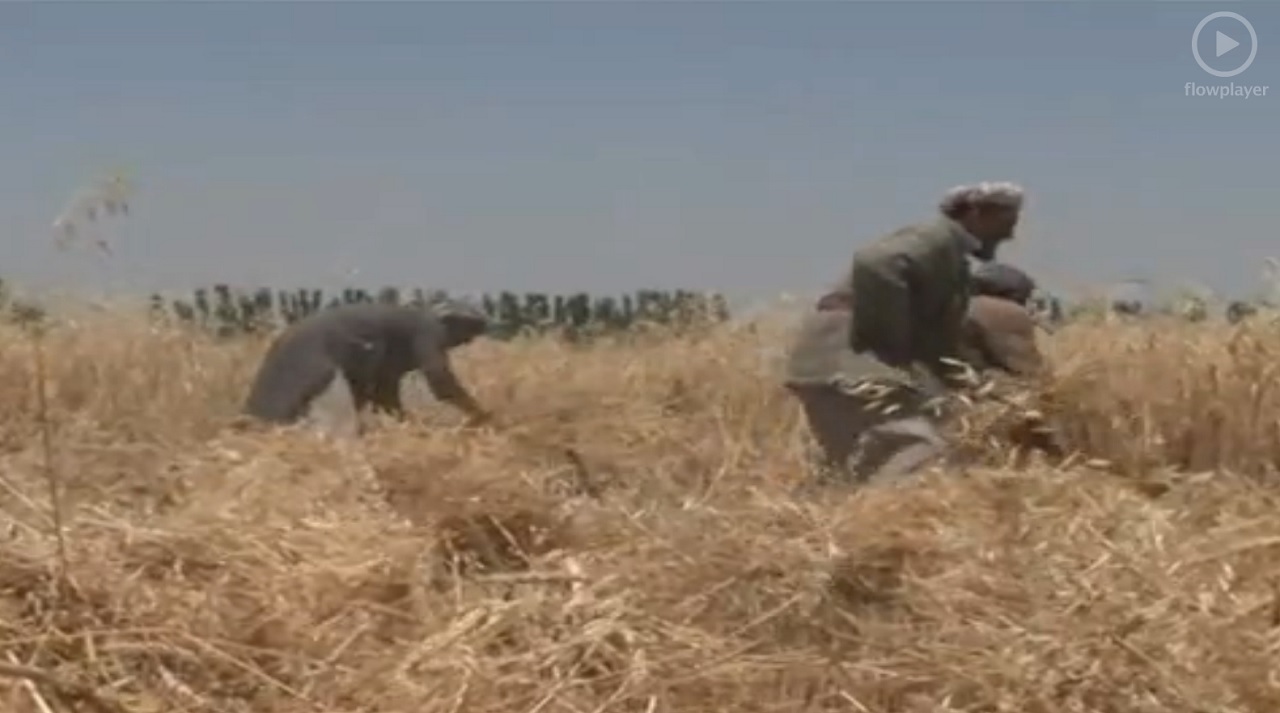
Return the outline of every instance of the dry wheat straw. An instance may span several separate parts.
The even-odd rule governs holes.
[[[358,448],[300,434],[224,432],[265,344],[216,340],[123,314],[89,316],[74,328],[52,323],[44,333],[49,413],[53,414],[72,582],[55,598],[49,584],[49,540],[18,526],[0,549],[0,646],[28,670],[92,688],[130,711],[719,711],[839,710],[900,711],[1197,711],[1267,713],[1280,709],[1273,664],[1280,649],[1280,521],[1269,471],[1280,458],[1280,392],[1271,387],[1280,338],[1264,327],[1165,322],[1068,325],[1046,340],[1053,373],[1030,392],[1003,392],[1010,402],[979,403],[954,428],[978,462],[965,473],[936,474],[909,488],[796,498],[790,493],[804,472],[806,435],[795,403],[760,371],[759,353],[787,335],[768,323],[681,338],[568,348],[549,340],[475,344],[456,357],[460,373],[513,431],[466,432],[448,407],[425,403],[415,424],[381,424]],[[45,486],[27,341],[0,338],[0,397],[14,406],[0,417],[0,466],[11,489],[0,493],[0,510],[19,522],[44,516],[24,503]],[[1074,451],[1108,471],[1014,460],[998,428],[1013,404],[1057,420]],[[562,448],[579,453],[597,497],[585,497]],[[40,693],[56,710],[56,684],[36,682]]]

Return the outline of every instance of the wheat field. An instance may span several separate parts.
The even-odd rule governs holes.
[[[1270,479],[1280,453],[1280,395],[1274,387],[1280,336],[1265,325],[1076,324],[1044,339],[1053,372],[1031,393],[1079,455],[1059,467],[1012,459],[1000,441],[982,435],[1004,406],[982,405],[955,427],[978,461],[963,472],[934,473],[907,487],[799,497],[807,440],[797,407],[778,385],[766,354],[786,339],[777,325],[571,347],[548,340],[476,343],[456,353],[455,368],[503,426],[467,432],[448,406],[420,403],[412,423],[377,422],[361,441],[327,439],[307,432],[228,431],[265,342],[214,340],[120,316],[101,315],[34,335],[10,326],[0,345],[0,525],[0,709],[8,711],[404,711],[594,713],[607,711],[1098,712],[1188,711],[1273,713],[1280,709],[1280,503]]]

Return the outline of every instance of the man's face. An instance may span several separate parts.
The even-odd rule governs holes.
[[[1014,232],[1021,212],[1017,209],[1003,206],[987,205],[975,206],[968,228],[982,242],[982,247],[974,253],[975,257],[985,262],[993,260],[1000,245],[1014,237]]]
[[[462,346],[469,343],[486,332],[487,324],[479,320],[453,316],[449,316],[443,319],[446,327],[451,348]]]
[[[980,237],[991,240],[1004,241],[1012,238],[1020,216],[1019,209],[1002,206],[988,205],[977,207],[976,218],[980,225],[983,233]]]

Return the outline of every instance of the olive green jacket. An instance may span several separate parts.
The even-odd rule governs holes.
[[[843,309],[818,310],[805,316],[797,332],[788,358],[786,381],[790,385],[883,379],[901,383],[918,383],[922,375],[952,384],[953,368],[946,366],[942,359],[959,359],[962,330],[970,293],[969,255],[978,247],[976,239],[955,222],[944,217],[933,222],[905,227],[856,250],[850,269],[824,300],[843,304]]]

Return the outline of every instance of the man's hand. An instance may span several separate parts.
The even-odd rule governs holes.
[[[925,364],[917,361],[910,364],[907,370],[917,388],[929,398],[941,398],[946,396],[949,391],[947,384],[942,378]]]
[[[1014,445],[1033,451],[1040,451],[1052,459],[1063,459],[1068,455],[1061,433],[1039,412],[1024,409],[1015,416],[1015,420],[1009,427],[1006,435]]]
[[[475,428],[487,425],[492,426],[496,425],[494,417],[491,413],[482,409],[477,409],[470,413],[465,423],[466,428]]]

